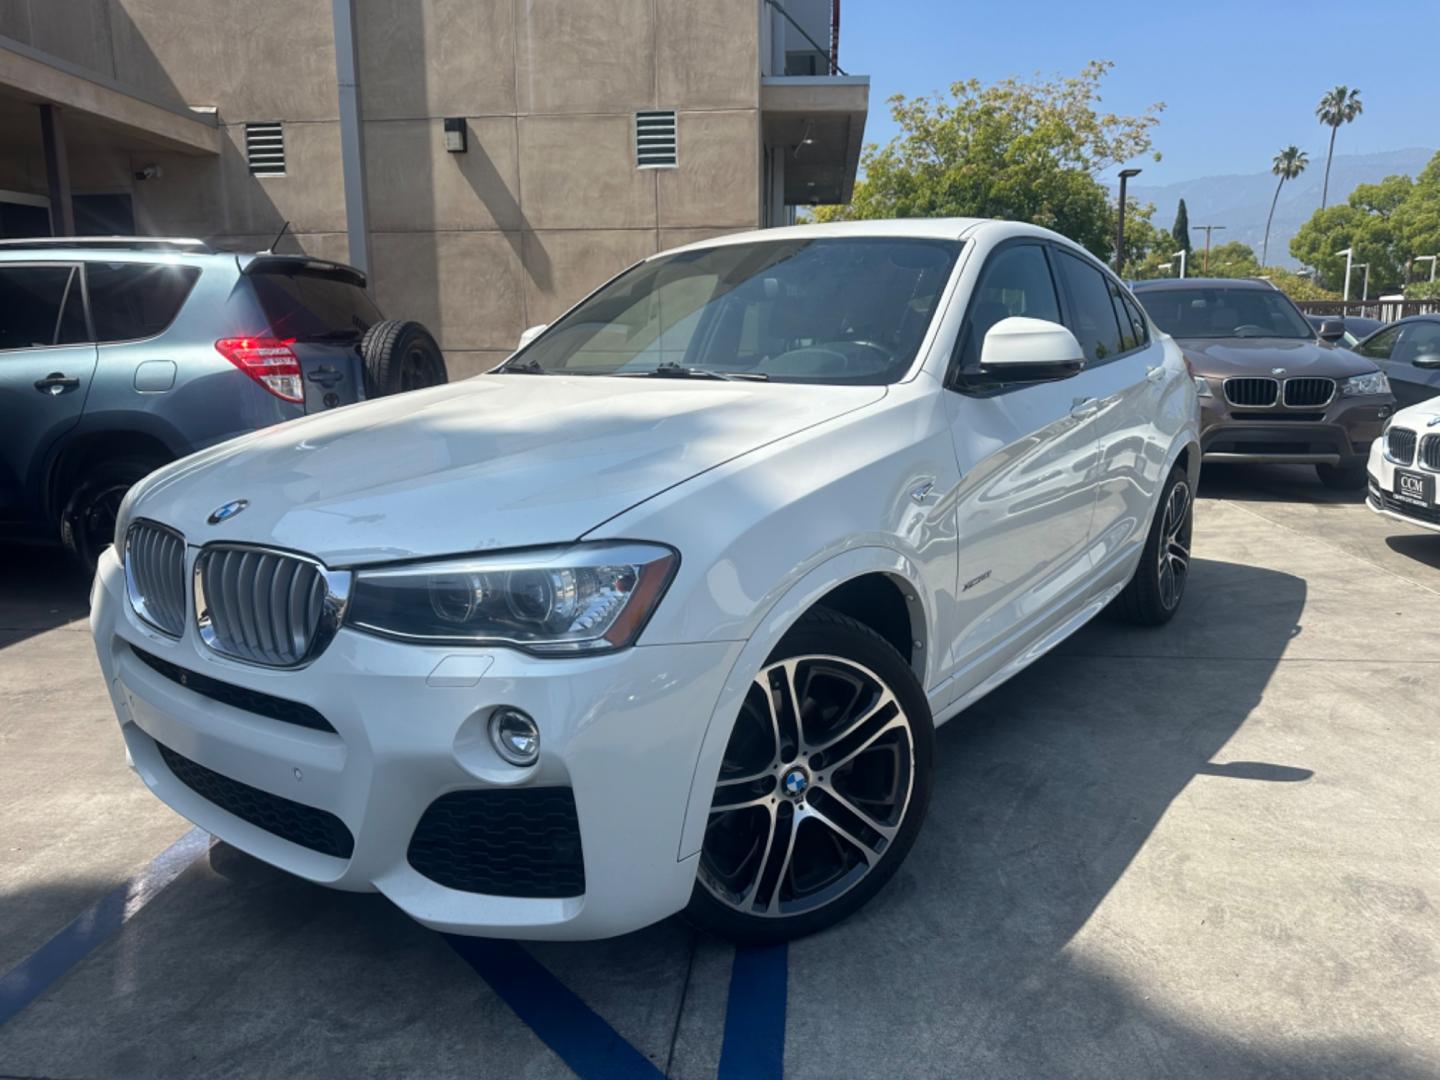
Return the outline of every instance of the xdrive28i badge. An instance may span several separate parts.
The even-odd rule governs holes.
[[[209,525],[217,525],[234,517],[243,511],[249,504],[247,499],[237,499],[219,506],[206,518]]]

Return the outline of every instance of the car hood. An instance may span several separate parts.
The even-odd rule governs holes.
[[[1344,348],[1330,346],[1306,339],[1256,338],[1231,338],[1217,339],[1179,338],[1177,342],[1199,375],[1224,378],[1236,376],[1270,376],[1275,368],[1284,368],[1285,377],[1342,377],[1374,371],[1377,367],[1372,362]]]
[[[261,543],[311,554],[332,566],[568,541],[675,484],[770,442],[881,400],[885,387],[510,374],[485,376],[323,413],[253,433],[181,460],[144,480],[131,501],[131,517],[147,517],[179,529],[193,545],[222,540]],[[221,504],[247,499],[245,510],[214,526],[206,521]]]
[[[1434,398],[1397,411],[1393,417],[1392,424],[1423,433],[1431,430],[1440,435],[1440,398]]]

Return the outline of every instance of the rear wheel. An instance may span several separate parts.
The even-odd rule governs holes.
[[[89,469],[72,490],[61,513],[60,538],[66,549],[84,571],[93,574],[100,555],[113,541],[119,507],[130,487],[163,464],[164,460],[156,457],[136,456],[101,463]]]
[[[687,913],[692,921],[717,934],[741,941],[780,941],[812,933],[840,921],[871,898],[896,871],[913,844],[929,803],[933,764],[933,725],[926,698],[911,668],[890,644],[856,620],[819,608],[797,623],[752,682],[727,746],[709,813],[695,889]]]
[[[1168,477],[1134,576],[1116,601],[1115,612],[1126,621],[1140,625],[1156,626],[1168,622],[1179,608],[1188,580],[1190,564],[1194,501],[1187,472],[1177,465]]]
[[[1342,467],[1323,464],[1317,464],[1315,468],[1319,479],[1328,489],[1351,491],[1364,489],[1367,482],[1367,468],[1364,464]]]

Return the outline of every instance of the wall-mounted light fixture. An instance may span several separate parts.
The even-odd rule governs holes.
[[[453,153],[463,153],[467,151],[467,125],[464,117],[446,117],[443,122],[445,145],[447,151]]]

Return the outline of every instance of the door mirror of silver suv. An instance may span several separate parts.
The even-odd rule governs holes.
[[[546,329],[548,324],[539,324],[525,329],[520,336],[518,343],[517,348],[523,348],[530,343],[536,338]]]
[[[1416,355],[1412,361],[1413,366],[1417,368],[1428,369],[1440,369],[1440,353],[1429,352]]]
[[[1074,334],[1067,327],[1044,320],[1013,315],[999,321],[987,332],[982,345],[980,365],[982,371],[1008,380],[1025,381],[1040,381],[1066,378],[1079,372],[1084,367],[1084,353]]]
[[[1316,335],[1320,340],[1333,343],[1342,340],[1345,334],[1345,325],[1342,319],[1326,319],[1321,322]]]

